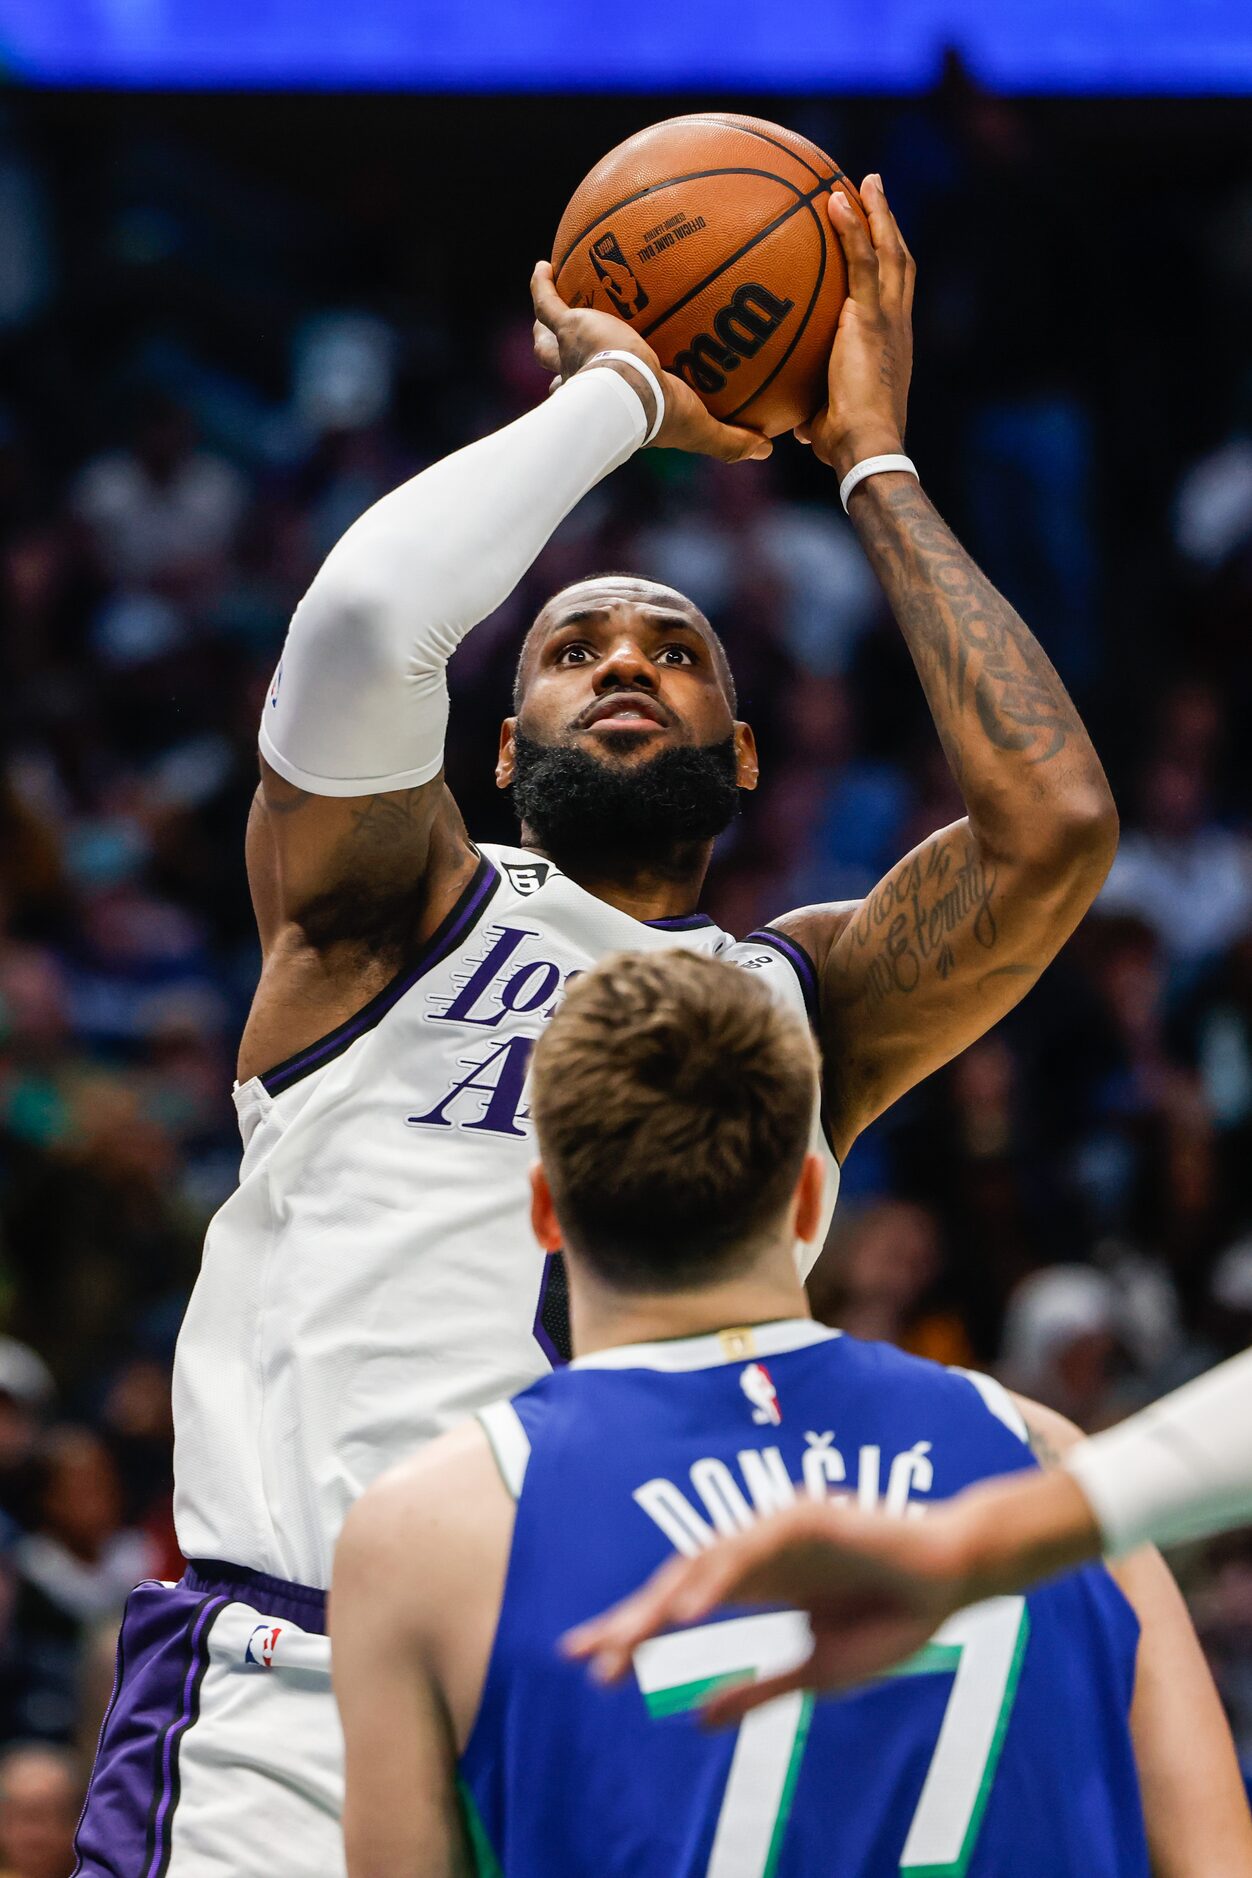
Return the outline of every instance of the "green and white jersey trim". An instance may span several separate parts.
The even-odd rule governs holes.
[[[772,1356],[839,1338],[843,1333],[806,1319],[790,1319],[746,1326],[737,1326],[699,1336],[605,1348],[578,1357],[568,1366],[573,1369],[646,1369],[671,1373],[700,1370]]]

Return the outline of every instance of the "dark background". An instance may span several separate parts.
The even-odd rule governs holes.
[[[855,1149],[813,1301],[832,1320],[947,1360],[979,1362],[1096,1427],[1250,1340],[1252,1313],[1252,113],[1245,101],[993,98],[951,61],[931,97],[893,99],[308,97],[11,94],[0,109],[0,1323],[0,1740],[90,1746],[106,1690],[118,1598],[135,1574],[178,1571],[169,1519],[168,1364],[206,1220],[234,1182],[233,1051],[258,964],[241,860],[259,707],[292,605],[335,537],[368,502],[425,463],[527,408],[545,384],[529,359],[527,280],[576,181],[611,144],[660,115],[719,106],[781,119],[828,149],[853,177],[878,168],[920,265],[910,445],[931,495],[1040,636],[1086,713],[1123,810],[1123,856],[1095,912],[1020,1012],[880,1122]],[[859,896],[917,838],[961,812],[906,655],[867,578],[828,473],[786,442],[770,464],[733,471],[649,452],[581,506],[498,617],[477,630],[454,662],[450,775],[474,835],[509,839],[514,829],[490,772],[518,639],[541,599],[568,577],[617,566],[658,574],[691,591],[725,635],[765,762],[765,785],[720,849],[708,906],[735,931],[810,899]],[[1232,1541],[1177,1560],[1241,1738],[1252,1756],[1252,1554]],[[53,1878],[80,1763],[22,1753],[0,1767],[0,1870]],[[45,1863],[11,1838],[33,1819],[47,1830]]]

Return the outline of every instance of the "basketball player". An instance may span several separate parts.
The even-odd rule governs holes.
[[[599,1689],[556,1648],[565,1628],[667,1555],[690,1556],[768,1510],[852,1489],[901,1513],[924,1509],[977,1479],[1032,1467],[1019,1408],[996,1384],[817,1327],[809,1318],[794,1251],[821,1229],[823,1166],[808,1144],[817,1087],[815,1053],[798,1018],[723,962],[681,953],[608,959],[580,980],[536,1048],[532,1098],[542,1164],[533,1174],[533,1222],[541,1244],[567,1249],[576,1362],[508,1402],[496,1403],[373,1486],[347,1517],[331,1599],[336,1681],[347,1740],[346,1834],[351,1878],[439,1878],[468,1869],[520,1878],[742,1878],[961,1873],[971,1878],[1146,1878],[1149,1871],[1244,1878],[1252,1868],[1252,1831],[1229,1735],[1194,1636],[1141,1638],[1130,1604],[1102,1568],[1087,1568],[1030,1597],[1000,1595],[950,1624],[909,1672],[859,1694],[818,1704],[797,1690],[751,1716],[737,1735],[703,1730],[691,1714],[712,1690],[781,1675],[808,1652],[807,1625],[794,1611],[741,1613],[643,1643],[619,1686]]]
[[[814,1650],[778,1687],[834,1688],[883,1672],[921,1646],[944,1619],[973,1602],[1024,1589],[1062,1570],[1104,1555],[1122,1556],[1144,1543],[1178,1544],[1252,1523],[1252,1353],[1246,1351],[1096,1437],[1075,1442],[1058,1470],[972,1488],[917,1526],[844,1505],[791,1507],[743,1534],[720,1540],[697,1557],[665,1566],[650,1585],[567,1641],[572,1655],[593,1658],[601,1680],[624,1676],[636,1647],[671,1623],[697,1621],[728,1602],[776,1600],[810,1612]],[[735,1700],[733,1712],[741,1715],[778,1691],[758,1685]]]
[[[851,286],[831,358],[830,404],[805,435],[838,480],[859,473],[847,508],[906,640],[970,813],[921,844],[861,904],[807,908],[738,943],[697,910],[713,841],[757,776],[756,753],[714,630],[685,597],[640,578],[601,577],[561,592],[542,609],[521,653],[514,714],[503,725],[497,773],[522,822],[517,847],[475,846],[442,779],[448,662],[463,636],[506,597],[576,501],[647,441],[735,460],[769,451],[759,436],[718,425],[627,325],[607,313],[563,306],[543,264],[534,279],[541,356],[564,382],[541,407],[427,470],[371,508],[333,550],[296,612],[260,726],[261,780],[246,843],[264,965],[239,1054],[240,1185],[213,1221],[175,1362],[176,1523],[188,1570],[179,1584],[137,1590],[123,1624],[122,1669],[78,1840],[84,1877],[297,1878],[340,1872],[341,1748],[330,1690],[323,1607],[334,1543],[350,1503],[391,1461],[549,1367],[537,1327],[544,1265],[526,1227],[527,1059],[570,978],[610,950],[686,947],[735,961],[815,1023],[829,1070],[815,1142],[834,1202],[837,1157],[894,1098],[991,1026],[1031,986],[1100,888],[1115,846],[1116,815],[1100,764],[1059,680],[1028,630],[969,560],[900,460],[909,372],[913,267],[876,178],[863,187],[873,238],[837,192],[829,210],[848,257]]]

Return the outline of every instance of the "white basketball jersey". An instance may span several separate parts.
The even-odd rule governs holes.
[[[703,916],[644,924],[587,893],[549,862],[520,849],[488,847],[457,905],[403,973],[328,1037],[234,1091],[244,1148],[239,1185],[213,1220],[177,1350],[174,1379],[176,1527],[185,1556],[224,1560],[318,1588],[328,1585],[335,1541],[350,1504],[386,1466],[483,1405],[519,1392],[551,1366],[538,1321],[547,1261],[530,1233],[527,1170],[535,1155],[525,1095],[528,1057],[567,980],[611,951],[691,947],[756,970],[800,1013],[812,1009],[816,987],[808,955],[785,935],[765,931],[738,943]],[[827,1205],[833,1211],[839,1168],[817,1128],[814,1144],[829,1162]]]

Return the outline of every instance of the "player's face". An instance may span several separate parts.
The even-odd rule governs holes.
[[[513,727],[536,744],[577,748],[605,763],[628,766],[646,762],[667,748],[722,745],[734,739],[739,788],[755,786],[756,763],[750,730],[735,721],[711,636],[702,616],[685,597],[652,582],[617,579],[590,581],[561,593],[540,616],[525,659],[523,700],[517,718],[505,724],[498,779],[502,787],[513,781]]]

